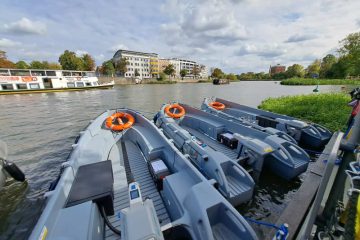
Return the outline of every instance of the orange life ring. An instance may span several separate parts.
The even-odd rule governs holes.
[[[165,107],[165,112],[169,117],[176,118],[180,118],[184,116],[185,114],[185,109],[181,106],[178,104],[170,104]],[[173,112],[170,110],[174,109],[174,111]],[[176,111],[177,110],[180,112],[176,113]]]
[[[217,110],[223,110],[225,109],[225,105],[223,103],[217,102],[211,102],[209,105],[213,108]]]
[[[121,112],[116,112],[109,117],[107,118],[105,123],[106,127],[112,130],[117,131],[121,131],[130,128],[135,122],[135,120],[133,116],[127,113]],[[127,120],[125,123],[123,122],[122,118],[128,119]],[[114,120],[117,120],[118,124],[114,124]]]

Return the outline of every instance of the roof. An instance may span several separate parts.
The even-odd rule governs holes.
[[[135,51],[132,51],[120,49],[121,50],[116,51],[116,52],[113,57],[114,58],[121,54],[126,54],[139,55],[143,55],[152,57],[156,57],[159,55],[156,53],[147,53]]]

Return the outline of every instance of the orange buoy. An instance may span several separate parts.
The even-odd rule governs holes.
[[[225,105],[223,103],[217,102],[211,102],[209,105],[213,108],[217,110],[223,110],[225,109]]]
[[[121,131],[130,128],[135,122],[135,120],[133,116],[127,113],[121,112],[116,112],[109,117],[107,118],[105,123],[106,127],[114,131]],[[126,120],[124,124],[123,118],[126,119]],[[115,125],[114,120],[118,121],[117,122]]]
[[[180,118],[185,115],[185,109],[181,106],[178,104],[170,104],[165,107],[165,112],[169,117],[176,118]]]

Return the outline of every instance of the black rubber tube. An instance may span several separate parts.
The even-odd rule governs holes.
[[[101,216],[104,218],[105,223],[109,228],[112,231],[116,234],[120,236],[121,236],[121,231],[117,229],[112,225],[108,219],[103,206],[98,205],[98,208],[99,206]]]

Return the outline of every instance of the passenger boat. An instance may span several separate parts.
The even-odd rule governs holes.
[[[67,91],[77,91],[95,89],[101,89],[112,88],[114,85],[114,81],[100,85],[94,71],[79,71],[57,70],[48,70],[26,69],[0,69],[0,95],[11,94],[54,92]]]
[[[217,153],[221,152],[234,161],[238,162],[244,166],[250,166],[258,176],[262,170],[264,165],[273,172],[283,178],[289,180],[306,171],[310,159],[308,154],[301,148],[292,142],[266,132],[251,128],[238,122],[225,119],[189,106],[185,104],[176,104],[166,104],[156,116],[157,125],[163,129],[165,134],[172,139],[177,146],[184,151],[189,142],[186,136],[186,132],[191,135],[202,144],[214,149]],[[164,111],[177,119],[172,121],[166,118],[162,117],[164,124],[160,124],[159,117],[164,115]],[[206,157],[210,160],[210,155],[214,151],[206,150]],[[179,132],[180,128],[173,127],[175,122],[185,131]],[[213,155],[214,159],[219,159],[224,157]],[[190,149],[189,152],[194,151],[194,149]],[[175,111],[179,112],[174,115]]]
[[[118,109],[105,112],[92,121],[86,129],[81,132],[68,159],[62,166],[60,175],[45,195],[46,199],[46,206],[29,239],[216,239],[257,239],[255,232],[239,213],[234,208],[214,187],[216,183],[205,178],[174,146],[154,124],[138,112],[128,109]]]
[[[291,117],[262,110],[242,105],[218,98],[205,98],[205,99],[201,107],[204,111],[214,114],[227,119],[238,120],[247,123],[252,123],[261,126],[261,127],[277,129],[286,133],[295,139],[301,146],[313,149],[322,149],[331,138],[332,134],[329,130],[322,126],[313,123],[307,122]],[[218,106],[213,106],[214,102],[218,104]]]
[[[231,82],[227,79],[220,79],[217,78],[213,79],[213,84],[216,85],[228,84]]]

